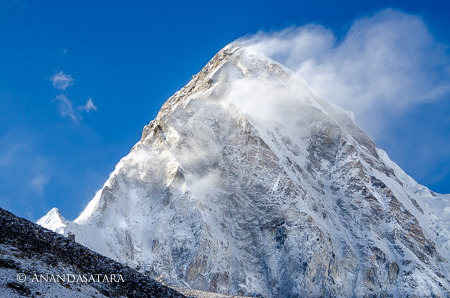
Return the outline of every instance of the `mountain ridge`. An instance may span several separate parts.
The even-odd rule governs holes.
[[[410,181],[356,124],[352,114],[329,103],[312,90],[303,79],[285,67],[261,54],[231,43],[224,48],[184,87],[167,100],[154,120],[144,127],[141,139],[118,164],[103,187],[75,221],[46,226],[51,229],[61,228],[60,233],[73,232],[82,243],[152,276],[161,278],[174,285],[226,294],[270,297],[394,295],[448,296],[450,287],[448,258],[449,228],[442,214],[435,219],[434,195]],[[444,195],[438,203],[447,209],[448,204]],[[44,219],[50,223],[52,215]],[[441,236],[433,236],[438,229]]]

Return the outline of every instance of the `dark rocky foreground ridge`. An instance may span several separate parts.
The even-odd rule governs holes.
[[[124,265],[98,254],[68,238],[46,229],[25,219],[16,216],[11,213],[0,208],[0,297],[187,297]],[[47,277],[59,275],[86,276],[94,275],[97,281],[93,282],[72,282],[68,279],[64,281],[50,282],[31,280],[35,275]],[[17,278],[18,274],[26,274],[26,282],[19,282]],[[99,277],[104,280],[105,275],[111,282],[98,282]],[[116,282],[111,280],[111,275],[115,275]],[[119,280],[119,273],[123,278],[123,282]]]

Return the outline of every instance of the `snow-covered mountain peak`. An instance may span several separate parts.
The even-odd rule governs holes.
[[[441,296],[450,295],[449,260],[450,227],[446,218],[449,205],[446,196],[434,197],[432,192],[420,191],[420,186],[391,161],[355,123],[351,113],[329,103],[314,92],[303,79],[282,65],[250,49],[233,43],[220,50],[189,83],[167,100],[154,120],[145,126],[141,139],[118,164],[106,183],[75,222],[67,222],[63,232],[71,231],[79,242],[103,254],[113,257],[150,275],[180,286],[229,294],[261,295],[265,297],[322,296]]]
[[[261,53],[254,52],[251,48],[244,47],[236,43],[230,43],[216,54],[199,73],[193,76],[191,81],[185,86],[168,99],[161,109],[155,120],[174,111],[181,106],[186,106],[189,102],[189,98],[197,94],[208,90],[212,93],[214,91],[223,93],[225,90],[215,90],[217,86],[223,89],[224,85],[230,89],[229,85],[235,82],[243,80],[255,80],[259,79],[267,84],[270,81],[279,85],[290,86],[301,86],[302,91],[311,95],[318,96],[308,85],[305,80],[291,70]],[[291,84],[294,79],[297,84]]]
[[[62,216],[58,208],[54,207],[44,216],[37,221],[37,225],[38,224],[56,232],[62,234],[64,233],[64,228],[65,228],[67,224],[67,220]]]

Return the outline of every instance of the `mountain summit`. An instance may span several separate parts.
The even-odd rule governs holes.
[[[449,196],[435,194],[409,177],[356,125],[352,114],[320,98],[301,77],[278,63],[249,49],[233,43],[220,50],[187,85],[167,100],[154,120],[144,127],[141,139],[118,164],[102,188],[74,222],[68,222],[57,212],[48,215],[40,224],[64,234],[75,233],[77,241],[98,252],[177,286],[235,295],[272,297],[429,296],[450,297],[450,247]]]

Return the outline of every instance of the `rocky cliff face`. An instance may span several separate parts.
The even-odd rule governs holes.
[[[445,220],[450,212],[449,197],[435,194],[419,185],[392,162],[355,123],[351,114],[319,97],[302,79],[288,69],[262,55],[232,43],[220,51],[186,86],[169,98],[155,119],[143,129],[142,138],[118,164],[106,183],[75,222],[67,222],[61,217],[50,214],[38,222],[49,228],[59,229],[60,233],[75,232],[78,241],[103,254],[108,255],[149,275],[179,286],[228,294],[271,297],[427,296],[450,297],[449,268],[449,222]]]

